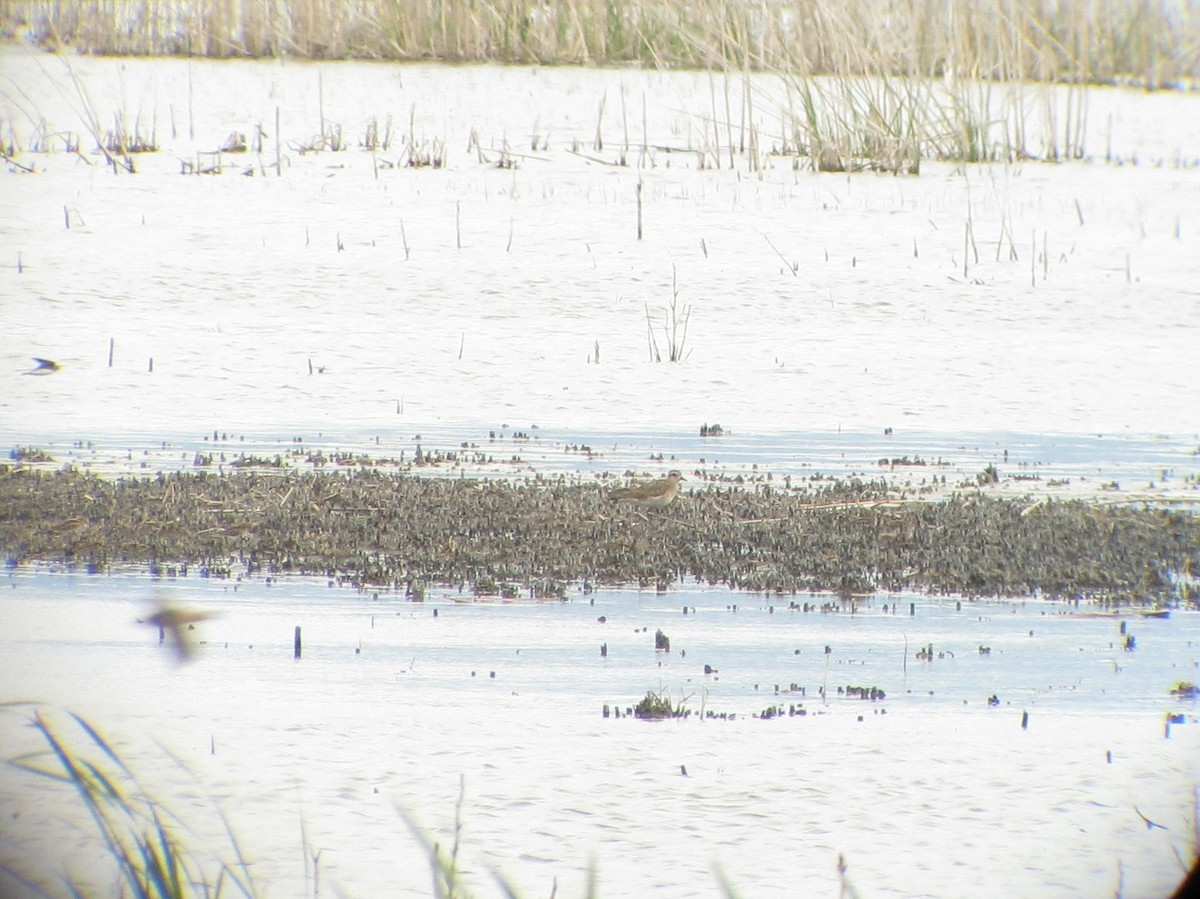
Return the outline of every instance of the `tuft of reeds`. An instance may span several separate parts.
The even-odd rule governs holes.
[[[649,689],[646,694],[633,708],[633,713],[636,718],[650,720],[687,717],[690,713],[686,706],[687,697],[682,696],[676,703],[665,688],[657,693]]]
[[[159,148],[153,127],[148,134],[144,134],[138,121],[130,128],[123,115],[118,114],[113,117],[114,123],[112,128],[105,131],[101,145],[108,153],[127,157],[131,154],[157,152]]]
[[[427,168],[440,169],[445,165],[446,155],[446,140],[435,139],[418,141],[411,138],[406,138],[404,154],[404,166],[411,168]]]
[[[257,895],[246,864],[232,830],[225,823],[234,859],[206,858],[185,844],[180,835],[186,829],[179,820],[148,795],[114,747],[87,720],[71,712],[70,718],[81,733],[71,737],[37,710],[31,723],[46,743],[49,750],[11,760],[10,765],[73,788],[98,829],[102,842],[116,865],[120,894],[138,899],[183,899],[194,896]],[[68,879],[67,885],[73,896],[86,895],[85,889]],[[34,881],[17,870],[11,874],[28,885]]]
[[[676,271],[673,265],[672,284],[672,297],[669,306],[662,310],[662,327],[668,360],[672,362],[682,362],[690,353],[685,352],[688,326],[692,309],[690,305],[680,305]],[[648,304],[645,309],[648,343],[651,361],[660,362],[662,357],[654,331],[653,321]]]

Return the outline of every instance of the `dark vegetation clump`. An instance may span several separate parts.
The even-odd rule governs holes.
[[[633,710],[635,718],[648,719],[659,719],[683,717],[685,713],[681,705],[674,705],[665,691],[661,693],[656,693],[652,691],[648,691],[643,699],[635,705]]]
[[[971,490],[938,501],[900,499],[883,481],[825,481],[794,490],[713,486],[685,494],[664,511],[614,510],[601,487],[561,477],[523,481],[427,478],[370,470],[348,473],[194,472],[112,480],[74,471],[42,472],[16,467],[0,473],[0,549],[11,564],[40,559],[102,570],[116,562],[196,566],[213,577],[255,572],[316,574],[358,585],[405,587],[435,584],[475,589],[503,583],[545,596],[561,596],[566,586],[580,582],[658,586],[684,578],[754,591],[831,591],[850,594],[880,590],[919,590],[977,595],[1042,595],[1069,598],[1099,598],[1116,605],[1194,600],[1189,573],[1200,572],[1200,519],[1192,512],[1076,501],[1029,501],[991,498]]]

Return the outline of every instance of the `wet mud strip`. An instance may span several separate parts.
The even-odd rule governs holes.
[[[66,563],[99,571],[121,562],[147,563],[155,570],[188,564],[211,576],[236,576],[245,572],[319,574],[357,585],[403,589],[418,597],[427,586],[450,586],[485,594],[555,597],[574,584],[635,584],[665,588],[682,578],[758,591],[830,590],[846,594],[882,590],[913,589],[969,595],[1041,595],[1099,600],[1109,604],[1196,602],[1195,575],[1200,574],[1200,518],[1188,511],[1067,501],[997,499],[972,490],[934,501],[905,499],[882,481],[825,481],[792,489],[710,487],[683,493],[666,509],[633,509],[613,503],[606,489],[566,478],[532,478],[526,481],[425,478],[368,470],[340,473],[251,472],[166,474],[148,478],[107,479],[73,471],[42,472],[16,467],[0,470],[0,548],[11,565],[34,560]]]

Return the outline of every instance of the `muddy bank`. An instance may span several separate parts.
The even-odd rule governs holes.
[[[612,505],[604,488],[563,478],[510,481],[429,479],[368,470],[345,473],[183,473],[144,479],[105,480],[88,474],[14,469],[0,475],[0,547],[11,564],[32,560],[66,562],[97,569],[123,561],[163,566],[189,563],[221,577],[247,571],[322,574],[356,583],[409,589],[445,584],[484,593],[555,596],[578,581],[668,586],[683,577],[750,590],[851,592],[910,589],[969,594],[1096,596],[1111,602],[1141,602],[1191,598],[1190,573],[1200,571],[1200,518],[1186,512],[1069,502],[1002,500],[969,491],[942,501],[906,501],[882,482],[825,481],[787,490],[710,487],[685,493],[665,510],[640,511]]]

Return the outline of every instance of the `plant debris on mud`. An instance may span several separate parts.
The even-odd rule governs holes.
[[[1123,603],[1194,599],[1194,574],[1200,570],[1200,520],[1192,512],[1072,501],[1000,500],[972,490],[935,501],[901,500],[884,482],[834,481],[787,491],[761,485],[752,490],[714,486],[682,495],[666,509],[645,512],[612,505],[602,487],[561,477],[513,481],[426,478],[368,470],[349,473],[199,472],[113,480],[74,471],[42,472],[16,467],[0,473],[0,546],[10,565],[35,560],[76,564],[96,571],[118,562],[198,566],[214,577],[250,572],[319,574],[362,586],[403,587],[415,592],[434,584],[474,589],[492,584],[518,585],[531,596],[561,596],[571,583],[636,584],[664,589],[683,578],[744,589],[783,592],[824,590],[848,593],[910,589],[977,595],[1045,595]]]

